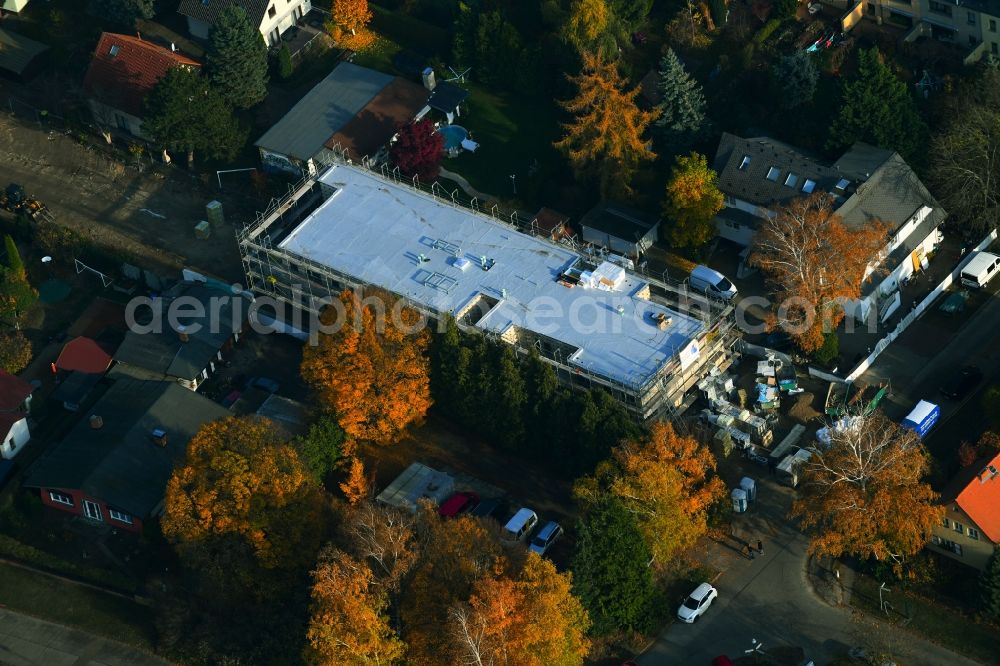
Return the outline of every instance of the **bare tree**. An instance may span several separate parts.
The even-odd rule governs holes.
[[[415,518],[411,513],[379,503],[367,501],[359,504],[352,512],[348,520],[347,532],[350,538],[350,548],[354,555],[368,562],[376,576],[377,580],[389,590],[397,591],[402,581],[413,565],[417,556],[417,547],[414,529]]]
[[[966,101],[960,112],[952,115],[944,131],[935,136],[930,153],[930,181],[935,193],[952,216],[968,229],[979,232],[985,231],[994,225],[1000,212],[1000,109],[971,95],[963,97]],[[1000,85],[999,80],[992,85]]]
[[[846,554],[883,559],[890,558],[897,562],[920,551],[929,539],[932,527],[940,521],[942,509],[937,503],[938,495],[922,480],[929,470],[929,456],[916,434],[899,426],[878,412],[868,416],[850,416],[844,426],[831,428],[829,445],[814,448],[810,459],[803,464],[799,499],[794,502],[791,515],[801,518],[803,528],[813,537],[809,549],[814,553],[837,557]]]
[[[456,642],[462,663],[471,666],[493,666],[494,662],[490,655],[491,651],[484,647],[488,641],[485,624],[482,617],[477,614],[466,604],[460,604],[449,609],[449,617],[452,621],[449,626],[452,636]]]

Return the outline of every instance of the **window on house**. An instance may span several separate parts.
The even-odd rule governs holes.
[[[816,182],[810,179],[806,179],[802,187],[802,191],[806,193],[811,193],[815,190]]]
[[[979,540],[980,536],[979,532],[977,529],[970,527],[968,530],[968,535],[970,539],[975,540]]]
[[[783,184],[791,188],[795,188],[797,184],[799,179],[799,175],[789,172]]]
[[[974,46],[978,43],[978,39],[974,36],[969,34],[968,39],[970,46]]]
[[[956,521],[953,524],[953,530],[958,533],[960,534],[964,532],[964,526],[963,524]]]
[[[976,23],[976,16],[974,12],[967,12],[967,23],[970,25],[975,25]]]
[[[998,48],[998,44],[994,42],[995,43],[991,43],[991,53],[994,55],[1000,55],[1000,48]]]
[[[943,518],[942,520],[942,524],[946,529],[951,527],[950,526],[950,522],[948,518]]]
[[[129,514],[112,509],[109,508],[108,512],[110,517],[115,520],[124,524],[128,524],[129,525],[133,524],[132,518]]]
[[[58,492],[53,491],[49,491],[49,496],[51,501],[69,506],[74,506],[72,497]]]
[[[744,171],[749,164],[750,164],[751,160],[751,156],[747,155],[744,155],[740,164],[739,169]]]
[[[930,0],[929,5],[930,11],[940,14],[948,16],[952,16],[952,8],[950,5],[940,2],[934,0]]]
[[[766,179],[773,182],[777,182],[779,178],[780,174],[780,170],[779,168],[771,166],[766,176]]]
[[[989,31],[992,32],[996,32],[997,30],[997,24],[996,20],[990,18],[989,23]]]
[[[963,556],[963,550],[961,545],[953,542],[947,542],[952,552],[959,556]]]
[[[272,6],[268,8],[268,14],[269,18],[274,18],[276,15],[276,7]]]

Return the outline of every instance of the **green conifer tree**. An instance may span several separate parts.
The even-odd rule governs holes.
[[[267,47],[257,27],[252,25],[244,9],[237,4],[232,4],[223,10],[211,29],[209,47],[206,53],[206,62],[210,81],[228,103],[235,108],[248,108],[262,101],[267,96],[268,66]]]
[[[701,85],[691,77],[673,50],[668,48],[660,61],[659,78],[659,89],[662,100],[659,106],[662,114],[655,124],[664,138],[676,149],[682,149],[688,145],[704,131],[706,119],[705,114],[706,102]]]

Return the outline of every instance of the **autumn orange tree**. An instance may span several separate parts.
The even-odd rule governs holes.
[[[338,666],[380,664],[387,666],[400,662],[405,654],[405,645],[393,630],[386,615],[387,595],[376,583],[371,570],[365,563],[338,549],[329,546],[322,551],[313,575],[312,600],[307,635],[307,644],[303,656],[307,664],[318,666]]]
[[[944,508],[937,504],[938,496],[924,480],[929,470],[929,456],[917,435],[893,422],[880,413],[858,418],[853,427],[832,429],[830,446],[817,448],[801,469],[799,495],[793,504],[791,515],[800,519],[802,527],[811,537],[810,549],[812,553],[837,557],[845,554],[890,561],[898,565],[904,558],[920,551],[929,540],[932,527],[940,523]]]
[[[571,573],[560,574],[552,563],[534,553],[529,553],[520,571],[496,576],[486,576],[476,581],[469,602],[457,604],[450,609],[448,628],[460,659],[458,663],[481,664],[516,664],[524,666],[574,666],[582,664],[589,651],[589,642],[586,636],[590,620],[581,603],[571,592]]]
[[[667,184],[664,212],[672,224],[668,233],[673,246],[700,246],[711,240],[715,231],[713,221],[715,216],[724,206],[724,197],[717,185],[719,175],[709,167],[705,156],[693,152],[688,156],[679,156]]]
[[[786,205],[776,208],[774,216],[762,219],[751,250],[749,261],[765,273],[775,290],[779,323],[786,328],[804,352],[813,353],[823,345],[825,331],[835,329],[845,316],[843,303],[860,298],[863,283],[872,270],[869,265],[879,259],[888,237],[889,226],[878,220],[871,220],[858,228],[849,228],[833,210],[833,199],[828,193],[818,193],[794,199]]]
[[[164,536],[173,544],[189,568],[256,590],[263,590],[258,575],[261,570],[309,570],[323,536],[324,502],[314,478],[271,421],[258,417],[232,417],[204,425],[190,442],[184,459],[175,469],[166,489],[165,510],[161,525]]]
[[[628,196],[632,191],[630,183],[641,164],[656,158],[645,135],[649,126],[658,116],[658,111],[643,111],[634,103],[640,88],[625,91],[625,82],[614,63],[606,62],[599,56],[588,53],[582,53],[583,67],[579,75],[569,79],[578,89],[578,96],[560,105],[575,116],[570,123],[561,125],[566,135],[553,145],[567,156],[572,167],[580,177],[597,179],[602,197]]]
[[[331,36],[340,47],[351,50],[358,51],[365,49],[375,41],[375,36],[367,26],[374,15],[369,8],[367,0],[333,0],[331,11],[331,19],[327,27]]]
[[[351,459],[348,469],[347,477],[339,486],[349,504],[356,504],[365,498],[369,495],[369,485],[364,468],[363,462],[356,456]]]
[[[374,291],[363,293],[347,290],[340,295],[340,307],[328,307],[320,318],[325,326],[336,328],[333,333],[320,335],[317,344],[305,347],[300,373],[316,392],[319,402],[338,417],[341,426],[351,438],[382,444],[396,441],[408,426],[423,419],[430,405],[428,360],[426,354],[430,339],[428,331],[420,325],[420,315],[385,292]]]
[[[669,422],[655,422],[646,437],[624,443],[613,449],[611,459],[600,463],[592,476],[583,477],[574,484],[574,494],[585,510],[596,505],[609,495],[617,498],[625,509],[633,514],[655,560],[663,564],[692,544],[707,530],[707,511],[713,503],[725,497],[725,485],[714,473],[716,462],[710,450],[692,437],[678,434]]]
[[[422,502],[417,514],[416,530],[420,553],[401,596],[400,611],[404,639],[408,646],[408,663],[417,666],[434,666],[445,663],[459,663],[458,649],[451,635],[442,628],[449,626],[450,609],[456,604],[468,600],[476,583],[480,578],[493,572],[502,553],[497,534],[488,530],[482,522],[468,516],[445,522],[441,520],[433,506]]]

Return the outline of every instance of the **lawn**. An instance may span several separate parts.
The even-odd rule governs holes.
[[[911,618],[905,628],[927,639],[953,650],[986,663],[994,663],[997,642],[1000,638],[1000,633],[995,628],[979,623],[975,619],[952,608],[918,597],[903,594],[897,585],[890,585],[889,601],[895,606],[891,612],[893,621],[903,620],[904,616]],[[885,620],[885,615],[879,608],[878,583],[871,576],[858,574],[855,579],[851,600],[852,606]]]
[[[154,641],[152,610],[129,600],[16,567],[0,563],[0,605],[57,623],[74,627],[146,649],[151,649]]]
[[[443,166],[464,176],[477,189],[502,199],[517,198],[526,208],[535,209],[545,193],[544,185],[551,179],[561,159],[552,144],[560,134],[555,107],[551,99],[535,99],[519,94],[488,90],[480,85],[466,84],[471,94],[462,109],[462,116],[454,121],[470,131],[473,139],[481,145],[476,153],[465,152],[454,158],[446,159]],[[517,192],[515,196],[511,174],[516,176]]]

